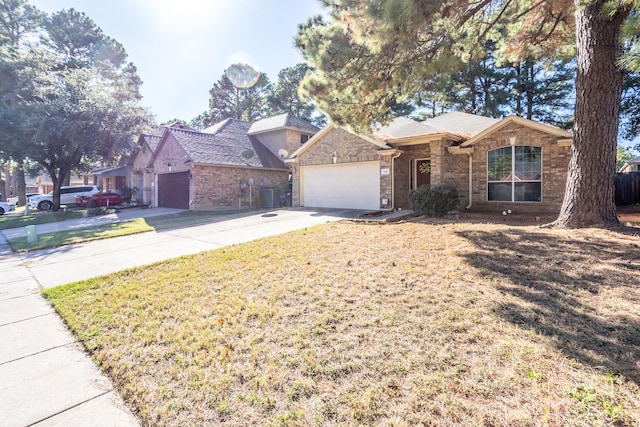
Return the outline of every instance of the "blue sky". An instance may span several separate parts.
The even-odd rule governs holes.
[[[129,56],[129,60],[134,63],[143,82],[142,91],[144,104],[155,116],[159,123],[175,118],[190,120],[207,109],[210,89],[221,76],[228,65],[239,62],[248,63],[268,75],[272,82],[276,80],[279,71],[303,60],[293,44],[298,25],[322,10],[316,0],[48,0],[28,0],[31,4],[48,13],[73,8],[86,14],[109,36],[123,44]]]

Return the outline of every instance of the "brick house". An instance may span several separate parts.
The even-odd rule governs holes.
[[[344,128],[329,124],[305,144],[285,160],[293,168],[293,206],[348,208],[377,210],[410,209],[408,194],[411,189],[440,184],[454,184],[460,195],[460,208],[481,211],[499,211],[509,209],[514,212],[558,213],[564,195],[572,134],[558,128],[514,116],[498,120],[454,111],[420,123],[406,118],[398,118],[369,135],[355,134]]]
[[[202,131],[197,131],[187,127],[167,126],[158,140],[154,135],[141,135],[141,151],[134,161],[134,169],[141,177],[144,200],[155,206],[188,209],[234,209],[259,206],[270,207],[278,206],[289,190],[289,168],[282,159],[294,151],[305,141],[318,131],[316,127],[290,114],[282,114],[251,123],[233,119],[228,119]],[[149,154],[143,153],[146,144]]]
[[[137,193],[132,197],[140,203],[150,205],[153,199],[152,192],[155,178],[153,170],[149,163],[158,146],[164,132],[167,127],[176,129],[195,130],[190,127],[181,123],[177,122],[167,126],[159,127],[150,131],[151,132],[141,134],[138,139],[138,148],[130,163],[129,171],[130,169],[129,183],[132,188],[137,188]]]

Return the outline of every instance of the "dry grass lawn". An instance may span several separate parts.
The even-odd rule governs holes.
[[[329,224],[286,235],[183,258],[46,291],[49,298],[144,425],[315,426],[359,425],[404,426],[424,425],[535,426],[640,425],[640,240],[637,235],[598,229],[567,231],[498,224],[413,222],[389,225],[368,225],[345,222]]]

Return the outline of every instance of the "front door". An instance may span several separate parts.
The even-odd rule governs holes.
[[[431,164],[429,159],[416,159],[414,171],[415,175],[414,180],[415,184],[414,188],[426,187],[430,187],[430,182]]]

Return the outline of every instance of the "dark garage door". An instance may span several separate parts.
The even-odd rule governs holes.
[[[189,172],[176,173],[162,174],[158,175],[158,206],[163,207],[183,209],[189,209]]]

